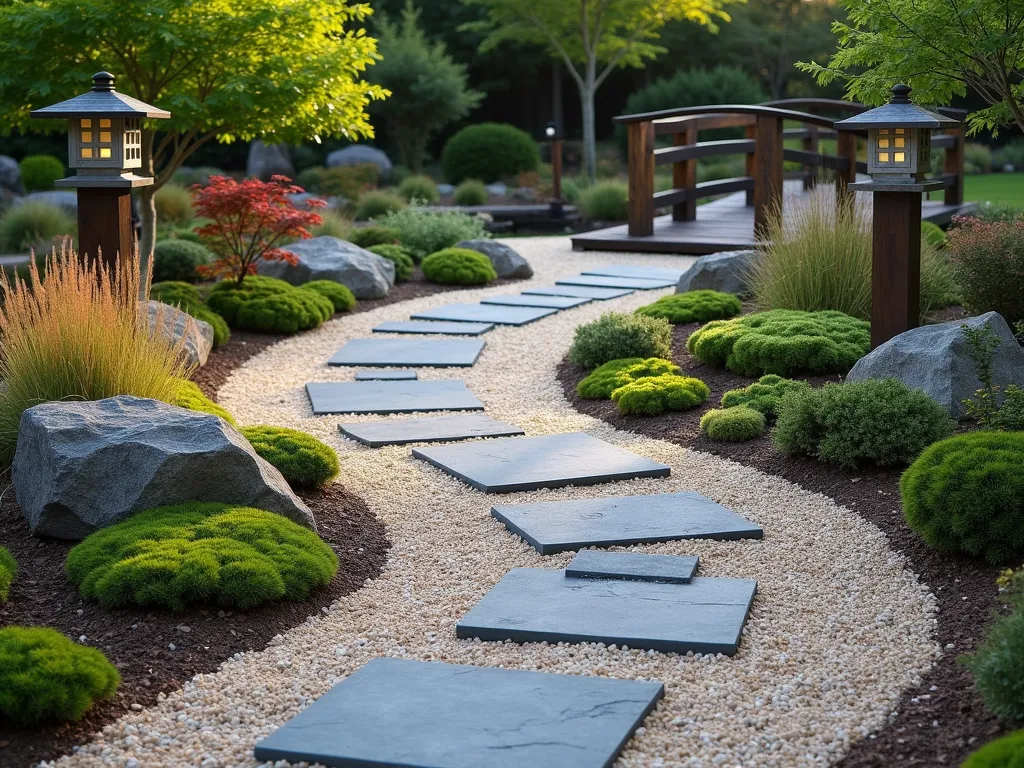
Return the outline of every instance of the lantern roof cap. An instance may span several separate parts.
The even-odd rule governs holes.
[[[835,128],[846,129],[870,129],[899,127],[914,128],[949,128],[959,125],[959,121],[942,115],[915,104],[910,101],[911,87],[899,83],[891,89],[892,95],[889,102],[881,106],[835,123]]]
[[[89,92],[50,106],[30,111],[30,116],[34,118],[130,117],[159,118],[169,118],[171,113],[126,95],[117,92],[114,87],[114,76],[108,72],[102,71],[93,75],[93,86]]]

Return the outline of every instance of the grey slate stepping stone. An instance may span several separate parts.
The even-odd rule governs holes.
[[[605,300],[622,297],[633,293],[635,289],[623,289],[562,285],[554,285],[524,289],[523,293],[529,295],[540,295],[563,296],[582,298],[588,298],[596,300]]]
[[[254,747],[256,760],[319,763],[336,768],[602,768],[610,766],[634,732],[664,693],[662,683],[470,666],[379,657],[366,664]]]
[[[654,279],[623,277],[596,276],[580,275],[556,280],[557,285],[569,285],[614,288],[630,288],[640,290],[646,290],[673,287],[677,284],[677,280]]]
[[[315,415],[344,414],[388,414],[439,411],[482,411],[485,405],[459,380],[417,381],[366,381],[307,383],[306,388]]]
[[[480,335],[494,328],[494,323],[448,322],[394,321],[382,323],[371,330],[376,333],[389,333],[422,334],[464,335],[475,336]]]
[[[392,366],[427,367],[468,367],[474,364],[485,346],[485,341],[474,339],[413,339],[369,338],[350,340],[328,360],[328,365],[339,366],[387,367]]]
[[[726,540],[763,538],[762,528],[696,492],[625,496],[492,507],[491,513],[513,533],[521,537],[543,555],[592,547],[624,546],[694,538]]]
[[[412,455],[433,465],[486,493],[501,493],[563,487],[569,485],[579,486],[642,477],[667,477],[671,467],[637,455],[582,432],[546,436],[508,439],[455,445],[412,449]]]
[[[589,298],[519,294],[520,295],[501,295],[489,297],[481,300],[483,304],[535,307],[542,307],[558,309],[565,309],[575,307],[593,301]]]
[[[698,566],[699,558],[695,556],[658,555],[634,553],[585,550],[577,553],[564,572],[566,577],[583,578],[612,579],[674,583],[690,583]]]
[[[484,322],[505,325],[522,326],[553,314],[559,310],[558,309],[526,307],[504,306],[488,304],[456,303],[413,314],[411,318],[422,320],[443,320],[463,322]]]
[[[340,424],[339,429],[345,436],[371,447],[380,447],[388,445],[400,445],[419,442],[449,442],[482,437],[506,437],[526,434],[517,426],[496,420],[484,414],[471,413],[466,414],[418,419],[391,419],[378,421]]]
[[[360,371],[355,374],[355,381],[388,380],[416,380],[418,377],[416,371],[403,369],[401,370],[390,370],[374,371],[372,370]]]
[[[677,283],[686,270],[682,269],[651,267],[614,264],[583,270],[582,275],[637,278],[661,280],[671,280],[673,283]]]
[[[667,652],[723,653],[730,656],[737,651],[743,626],[756,591],[756,580],[696,577],[688,584],[679,584],[566,577],[561,571],[538,568],[517,568],[510,571],[456,626],[457,638],[491,641],[540,642],[599,642]]]

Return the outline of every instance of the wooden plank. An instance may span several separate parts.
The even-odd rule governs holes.
[[[696,124],[698,131],[714,129],[745,126],[754,124],[756,118],[751,115],[731,115],[711,113],[705,115],[671,118],[654,121],[655,135],[659,136],[676,134],[681,131],[688,125]]]
[[[920,298],[920,261],[922,205],[920,192],[874,192],[873,197],[872,296],[871,345],[873,349],[897,335],[917,326],[919,322]]]
[[[680,188],[659,192],[654,195],[655,207],[658,208],[688,201],[695,201],[705,197],[742,191],[753,188],[755,181],[752,177],[737,177],[733,178],[698,183],[692,187]]]
[[[111,188],[78,188],[77,200],[79,253],[84,257],[95,259],[100,258],[112,271],[116,263],[126,264],[132,257],[135,244],[134,232],[131,225],[131,198],[129,189]]]
[[[745,162],[745,175],[753,178],[756,174],[756,167],[754,153],[746,155]],[[753,124],[746,127],[744,136],[749,140],[756,140],[756,125]],[[745,205],[753,207],[754,203],[754,191],[751,189],[746,191],[745,198]]]
[[[690,133],[680,133],[675,135],[679,143],[672,147],[654,149],[655,165],[660,166],[705,157],[753,153],[755,146],[755,140],[739,139],[700,142],[696,141],[697,131],[692,128],[693,141],[687,138],[684,142],[681,137],[688,137]]]
[[[648,236],[653,234],[654,204],[654,131],[652,122],[638,122],[629,124],[627,129],[628,145],[628,175],[629,179],[628,200],[628,218],[629,232],[631,236]]]
[[[837,155],[846,159],[846,167],[842,169],[837,169],[835,173],[836,191],[837,204],[841,205],[853,202],[853,193],[849,191],[848,184],[856,182],[857,164],[857,136],[853,132],[840,131],[837,138]]]
[[[686,158],[684,162],[676,162],[673,167],[673,187],[690,189],[697,186],[697,162],[696,157]],[[693,221],[696,217],[696,198],[681,201],[673,205],[672,218],[677,221]],[[697,142],[698,134],[698,126],[694,123],[690,123],[682,133],[675,134],[674,141],[677,150],[685,145],[693,145]],[[658,160],[656,149],[655,164]]]
[[[756,148],[754,156],[755,177],[754,196],[754,232],[762,232],[766,230],[771,216],[781,208],[783,184],[783,154],[782,121],[775,117],[759,115],[756,124]]]

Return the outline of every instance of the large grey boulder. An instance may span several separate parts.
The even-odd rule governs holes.
[[[65,401],[45,403],[26,410],[21,419],[12,473],[15,496],[32,530],[37,534],[67,539],[81,539],[96,530],[115,524],[138,512],[164,505],[195,501],[245,505],[276,513],[315,530],[312,512],[291,490],[278,470],[258,456],[245,438],[220,418],[148,399],[121,396],[98,401]]]
[[[0,155],[0,189],[18,195],[22,194],[24,190],[22,184],[19,165],[13,158],[4,155]]]
[[[458,242],[456,247],[474,250],[488,257],[499,278],[530,278],[534,274],[532,268],[524,257],[510,247],[494,240],[478,239]]]
[[[366,145],[352,145],[332,152],[327,155],[326,162],[327,167],[336,167],[373,164],[377,166],[382,179],[388,178],[392,171],[392,164],[386,153],[379,149]]]
[[[896,378],[913,388],[921,389],[947,410],[953,418],[963,418],[966,412],[962,401],[973,397],[982,384],[978,378],[962,328],[965,324],[972,328],[981,328],[987,323],[1000,342],[993,359],[993,384],[1002,388],[1010,384],[1024,385],[1024,352],[1004,319],[998,313],[990,312],[980,316],[917,328],[900,334],[881,345],[857,362],[847,377],[848,382],[869,379]]]
[[[269,181],[273,175],[282,175],[291,179],[295,179],[295,171],[288,146],[283,144],[266,144],[261,140],[255,140],[250,143],[246,171],[247,176],[265,181]]]
[[[357,299],[371,299],[385,297],[394,283],[395,277],[394,263],[378,255],[336,237],[324,236],[296,242],[283,248],[298,257],[298,262],[293,266],[284,261],[261,261],[256,265],[260,274],[282,279],[293,285],[301,285],[314,280],[332,280],[348,287]]]
[[[15,199],[14,204],[15,206],[34,201],[41,201],[62,208],[68,213],[73,216],[77,216],[78,205],[76,192],[72,190],[52,190],[44,191],[34,192],[22,197]]]
[[[747,274],[758,253],[753,250],[720,252],[702,256],[681,276],[676,289],[677,293],[703,289],[714,290],[744,296],[749,295],[750,291],[747,280]]]
[[[195,318],[178,308],[150,299],[147,307],[150,332],[154,334],[159,331],[171,338],[176,345],[183,338],[182,356],[190,366],[199,367],[206,363],[214,342],[214,329],[209,323]]]

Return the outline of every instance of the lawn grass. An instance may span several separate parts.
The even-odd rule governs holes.
[[[981,174],[966,175],[965,180],[965,200],[972,202],[990,202],[998,204],[1024,207],[1024,171],[1013,173]]]

